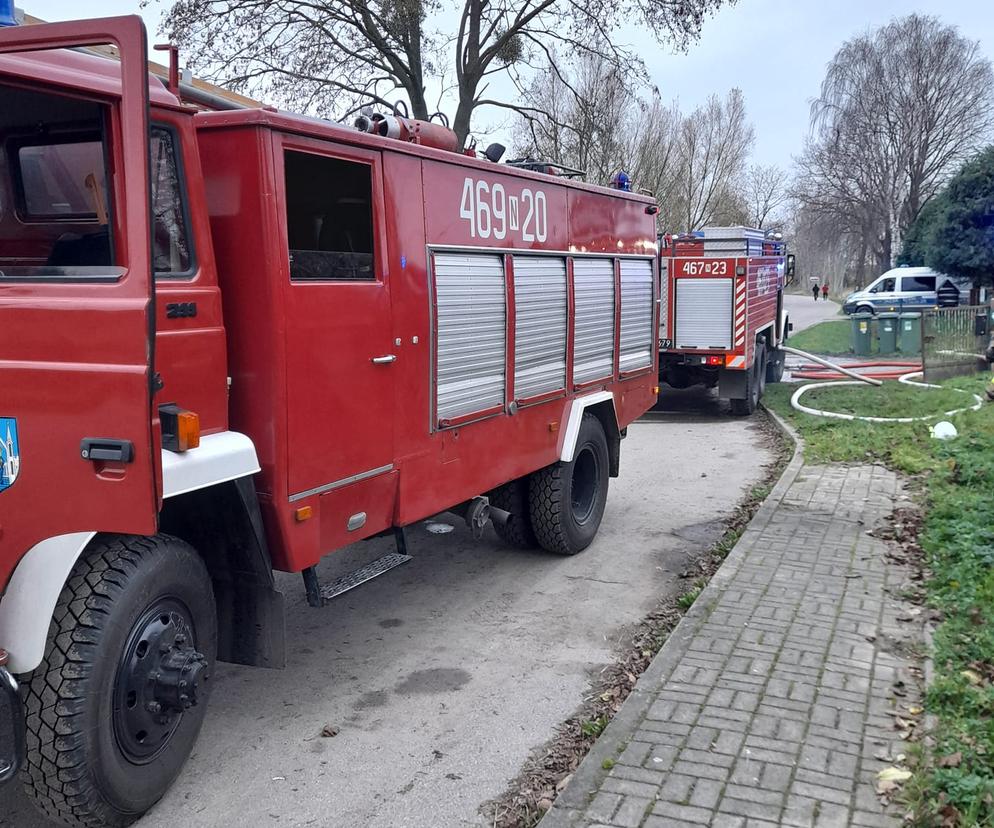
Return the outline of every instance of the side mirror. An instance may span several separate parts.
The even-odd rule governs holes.
[[[786,280],[787,284],[791,284],[794,280],[795,272],[795,254],[788,254],[786,258]]]

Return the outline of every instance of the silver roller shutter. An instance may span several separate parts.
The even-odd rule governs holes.
[[[621,298],[619,362],[620,371],[628,372],[652,366],[652,349],[655,343],[652,329],[654,293],[653,286],[653,268],[650,260],[622,259],[620,266]]]
[[[609,258],[576,258],[573,263],[575,308],[573,382],[581,383],[603,378],[613,375],[613,364],[615,325],[614,260]]]
[[[437,338],[436,367],[436,416],[439,421],[460,417],[504,404],[505,389],[506,335],[505,281],[502,257],[498,255],[435,253],[434,260]]]
[[[566,259],[555,257],[537,257],[515,256],[514,262],[515,330],[515,371],[514,394],[516,399],[525,399],[565,388],[567,315]]]
[[[730,349],[732,332],[732,313],[733,279],[699,278],[680,278],[675,280],[676,299],[675,318],[675,344],[677,348],[706,349]]]

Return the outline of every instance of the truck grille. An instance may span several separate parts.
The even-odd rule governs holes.
[[[676,303],[675,316],[675,344],[677,348],[730,350],[731,346],[733,298],[733,280],[709,278],[680,278],[675,280]]]

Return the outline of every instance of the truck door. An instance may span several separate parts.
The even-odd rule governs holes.
[[[151,302],[148,149],[148,89],[145,28],[138,17],[0,28],[0,377],[0,584],[18,556],[46,537],[88,530],[152,535],[157,527],[159,457],[153,443]],[[122,60],[117,64],[69,50],[106,43],[117,47]],[[107,65],[120,73],[120,81],[107,75]]]
[[[291,504],[321,495],[323,548],[341,544],[353,532],[358,536],[387,527],[394,507],[389,491],[394,446],[393,403],[394,364],[404,353],[392,340],[391,308],[387,282],[379,153],[285,136],[277,140],[277,169],[283,166],[283,193],[290,275],[287,287],[286,316],[288,487]]]

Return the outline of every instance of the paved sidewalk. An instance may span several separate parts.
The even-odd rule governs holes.
[[[666,826],[900,826],[896,811],[884,809],[874,791],[876,773],[904,750],[894,718],[915,701],[902,652],[915,640],[915,632],[897,619],[903,608],[897,597],[908,572],[885,558],[886,545],[866,532],[892,511],[902,491],[894,474],[879,466],[803,466],[798,454],[727,560],[673,634],[539,827],[604,826],[659,828]],[[905,681],[907,696],[892,693],[896,681]]]

